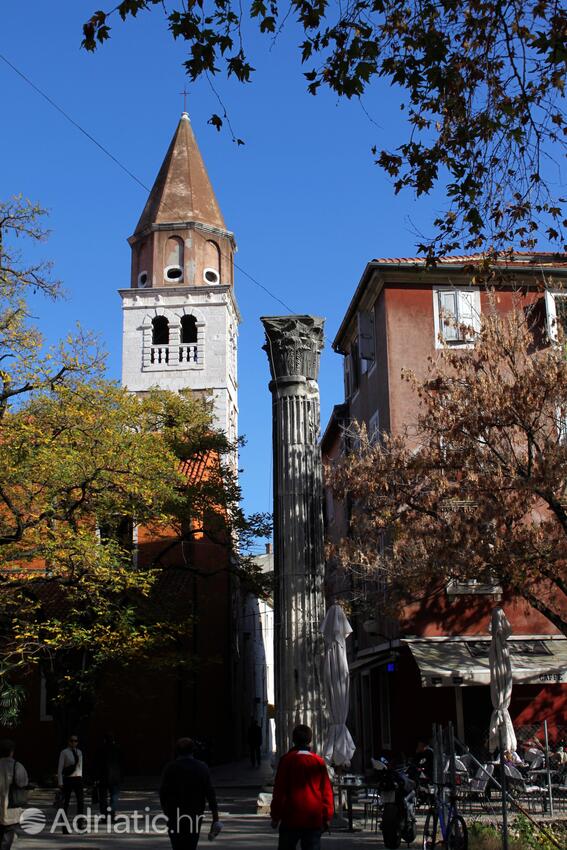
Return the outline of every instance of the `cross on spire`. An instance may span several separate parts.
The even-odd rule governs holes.
[[[183,112],[185,113],[187,112],[186,103],[188,92],[185,86],[183,91],[179,93],[183,96]]]

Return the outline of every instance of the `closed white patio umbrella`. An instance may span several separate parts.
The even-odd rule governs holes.
[[[512,690],[512,667],[508,639],[512,632],[511,626],[502,609],[498,607],[492,610],[491,629],[492,638],[489,651],[490,683],[491,697],[493,710],[490,722],[489,737],[489,749],[493,751],[502,747],[504,751],[512,751],[516,749],[517,743],[516,737],[509,712]]]
[[[349,707],[349,673],[347,657],[346,639],[352,632],[352,628],[341,606],[335,603],[330,607],[320,628],[325,642],[324,680],[330,719],[330,724],[322,755],[331,764],[337,766],[348,766],[356,748],[346,724]]]

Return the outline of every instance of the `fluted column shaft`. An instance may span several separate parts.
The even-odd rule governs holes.
[[[323,344],[323,320],[309,316],[263,317],[267,341],[264,347],[268,355],[272,377],[270,388],[273,399],[274,506],[274,588],[276,717],[276,734],[278,755],[288,750],[292,728],[304,722],[313,728],[315,747],[321,747],[326,729],[322,672],[323,647],[319,628],[325,613],[323,586],[324,570],[321,455],[318,440],[320,425],[319,391],[317,382],[320,350]]]

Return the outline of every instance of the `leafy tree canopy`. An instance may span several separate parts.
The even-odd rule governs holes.
[[[94,340],[80,332],[52,350],[46,349],[40,333],[30,322],[27,295],[32,288],[56,298],[60,286],[50,278],[48,265],[26,266],[14,248],[19,238],[43,239],[45,235],[40,226],[41,209],[19,199],[0,206],[0,614],[0,712],[12,720],[21,701],[21,691],[13,686],[15,672],[26,673],[36,662],[46,663],[55,677],[62,700],[91,694],[98,675],[110,662],[124,664],[145,659],[150,663],[181,663],[178,651],[192,624],[185,615],[176,622],[151,602],[152,589],[168,551],[180,542],[208,532],[202,520],[212,513],[223,519],[215,541],[229,550],[234,570],[246,580],[254,580],[249,559],[238,554],[236,540],[244,550],[252,538],[269,532],[265,516],[245,517],[240,506],[241,494],[233,467],[234,449],[220,432],[213,431],[209,406],[193,397],[156,390],[138,397],[103,378],[104,360]],[[131,525],[133,521],[155,532],[151,558],[133,559]],[[190,464],[205,465],[205,475],[187,475]]]
[[[499,584],[522,597],[567,635],[567,442],[565,438],[565,400],[567,396],[567,362],[562,344],[541,346],[541,322],[537,322],[537,309],[526,306],[519,294],[515,309],[508,314],[499,313],[495,294],[490,312],[483,313],[482,328],[473,349],[444,351],[431,360],[425,380],[406,374],[421,402],[417,427],[397,435],[386,435],[374,446],[362,433],[360,450],[349,455],[334,469],[333,482],[338,496],[353,499],[351,535],[338,549],[344,564],[357,564],[366,573],[389,581],[392,602],[421,597],[437,584],[475,579],[482,584]],[[377,557],[383,539],[390,542],[383,557]]]
[[[558,0],[466,0],[424,0],[356,0],[344,4],[325,0],[294,0],[282,10],[275,0],[253,0],[246,8],[234,0],[202,0],[164,5],[160,0],[122,0],[112,11],[97,11],[84,26],[83,46],[91,51],[110,37],[112,20],[118,15],[123,20],[155,7],[166,16],[173,38],[187,41],[186,71],[191,80],[224,72],[242,82],[251,81],[254,70],[244,44],[249,20],[272,39],[295,19],[298,29],[298,56],[309,69],[304,73],[309,91],[315,95],[322,85],[347,98],[360,97],[378,77],[400,87],[408,123],[407,139],[395,150],[375,148],[376,161],[393,179],[396,193],[407,187],[417,195],[428,194],[439,180],[446,186],[447,208],[436,220],[434,237],[419,246],[431,259],[458,248],[479,249],[488,244],[532,248],[543,234],[565,250],[564,199],[557,195],[557,176],[566,141],[564,101],[567,54],[567,9]],[[220,130],[225,116],[213,115],[209,121]]]

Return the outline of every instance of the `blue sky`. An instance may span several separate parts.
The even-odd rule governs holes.
[[[275,42],[250,30],[247,41],[256,71],[254,84],[243,86],[218,79],[217,86],[228,108],[234,130],[247,143],[238,149],[227,134],[219,134],[205,122],[219,107],[206,81],[189,86],[189,113],[228,227],[235,232],[239,248],[236,262],[298,312],[326,316],[327,343],[321,369],[322,427],[343,395],[341,358],[329,347],[366,262],[373,257],[415,254],[416,228],[426,230],[436,210],[433,198],[418,203],[409,195],[394,197],[390,183],[373,162],[370,146],[394,147],[404,137],[397,93],[384,83],[377,83],[363,103],[339,101],[326,92],[315,98],[307,94],[295,47],[297,36],[292,27]],[[69,298],[62,303],[37,305],[38,320],[50,340],[66,334],[77,321],[99,334],[109,353],[109,375],[118,379],[120,374],[121,314],[117,289],[129,286],[129,247],[127,242],[145,202],[145,192],[0,61],[1,116],[0,149],[0,193],[3,198],[19,192],[49,208],[52,236],[42,252],[54,260],[56,275],[63,280]],[[158,11],[124,25],[116,22],[112,39],[93,56],[80,49],[81,25],[97,7],[97,0],[68,0],[55,5],[44,0],[4,0],[0,9],[0,50],[147,185],[152,185],[182,110],[184,44],[174,44]],[[236,275],[236,294],[243,319],[239,338],[240,430],[249,440],[241,458],[246,509],[271,510],[271,405],[260,315],[283,313],[283,308],[241,274]]]

